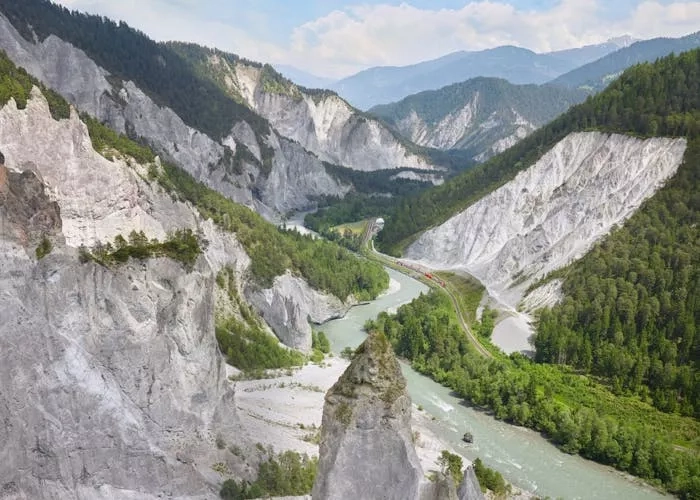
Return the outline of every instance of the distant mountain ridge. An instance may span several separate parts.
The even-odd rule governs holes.
[[[560,76],[551,82],[554,85],[572,88],[585,88],[596,91],[603,89],[624,70],[633,65],[645,62],[650,62],[673,53],[678,53],[700,47],[700,31],[680,38],[658,38],[636,42],[630,45]]]
[[[508,148],[573,105],[585,100],[588,92],[548,86],[526,85],[514,85],[502,79],[479,77],[432,91],[426,91],[407,97],[396,103],[376,106],[370,109],[370,113],[378,116],[409,140],[423,146],[444,149],[464,149],[469,151],[476,160],[481,161]]]
[[[409,95],[426,90],[434,90],[455,83],[481,76],[503,78],[514,84],[543,84],[581,65],[597,59],[628,44],[630,40],[626,36],[600,44],[562,51],[540,54],[527,49],[513,46],[503,46],[481,51],[470,52],[462,51],[449,54],[436,59],[402,67],[376,67],[365,70],[334,83],[331,88],[359,109],[368,109],[373,106],[397,101]]]

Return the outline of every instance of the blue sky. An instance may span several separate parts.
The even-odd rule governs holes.
[[[158,40],[181,40],[192,41],[234,52],[251,59],[280,64],[288,64],[318,75],[339,78],[374,65],[403,65],[433,58],[457,50],[479,50],[505,44],[513,44],[541,52],[598,43],[625,33],[637,38],[681,35],[700,30],[700,0],[381,0],[57,0],[68,7],[124,20]]]

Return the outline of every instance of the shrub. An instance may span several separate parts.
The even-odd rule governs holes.
[[[45,235],[37,247],[35,251],[36,256],[38,260],[42,259],[52,251],[53,247],[51,242]]]

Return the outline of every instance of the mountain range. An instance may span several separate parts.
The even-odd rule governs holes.
[[[678,53],[700,47],[700,31],[680,38],[658,38],[636,42],[619,50],[610,53],[601,58],[588,63],[554,79],[551,83],[558,86],[565,86],[571,88],[583,88],[598,91],[604,88],[623,72],[627,68],[636,64],[653,61],[672,53]]]
[[[399,100],[409,95],[426,90],[433,90],[476,77],[491,77],[502,78],[514,84],[540,84],[545,83],[584,64],[593,61],[630,43],[632,39],[621,37],[602,44],[563,51],[539,54],[527,49],[513,46],[505,46],[474,52],[463,51],[455,52],[433,60],[402,67],[376,67],[365,70],[334,83],[331,88],[352,104],[362,109]]]
[[[585,99],[589,94],[582,90],[561,88],[548,85],[515,85],[501,79],[479,77],[431,91],[420,92],[395,103],[372,107],[368,113],[378,116],[409,140],[419,145],[442,149],[463,149],[471,152],[477,161],[482,161],[509,148],[538,128]]]

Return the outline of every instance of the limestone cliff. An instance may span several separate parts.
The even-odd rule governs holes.
[[[222,361],[213,334],[212,273],[204,258],[187,274],[180,264],[164,259],[133,263],[114,270],[78,261],[77,250],[63,244],[60,204],[51,200],[38,175],[30,171],[15,172],[0,168],[0,286],[3,290],[0,316],[0,416],[4,423],[0,432],[0,488],[3,498],[155,498],[163,494],[191,498],[213,498],[210,464],[214,456],[213,434],[228,436],[236,417]],[[38,239],[51,239],[52,250],[39,261],[34,253]],[[180,453],[194,458],[190,464],[178,459]]]
[[[252,109],[267,119],[280,134],[297,142],[324,161],[358,170],[369,171],[384,169],[407,168],[426,170],[435,170],[434,166],[424,157],[411,151],[403,141],[379,121],[358,111],[337,95],[328,91],[313,91],[301,88],[286,80],[269,67],[261,67],[242,60],[233,60],[222,55],[202,53],[200,57],[207,59],[203,65],[208,72],[224,83],[229,91],[240,98]]]
[[[476,276],[491,290],[514,305],[529,283],[585,254],[596,241],[625,220],[670,177],[678,170],[686,147],[685,139],[655,138],[645,140],[621,135],[592,132],[570,134],[542,157],[535,165],[517,175],[514,179],[439,226],[424,233],[406,252],[407,257],[421,261],[434,268],[461,268]],[[548,297],[556,297],[556,291],[550,289]]]
[[[160,154],[176,163],[201,181],[237,202],[254,207],[268,218],[292,210],[301,210],[313,207],[318,196],[343,196],[349,189],[327,173],[320,160],[298,145],[279,135],[272,129],[267,136],[255,134],[246,122],[231,123],[231,133],[222,139],[213,138],[189,126],[171,109],[159,105],[131,81],[121,81],[99,66],[81,50],[53,35],[40,42],[31,42],[23,38],[6,18],[0,14],[0,46],[16,64],[61,94],[80,110],[98,118],[119,132],[138,136],[149,142]],[[236,152],[241,149],[250,151],[252,155]]]
[[[318,474],[311,494],[314,499],[335,500],[365,498],[388,500],[424,500],[481,499],[477,480],[465,474],[465,485],[461,485],[459,498],[453,481],[440,475],[434,483],[426,479],[413,445],[411,425],[411,401],[406,389],[406,383],[388,340],[382,334],[372,333],[357,350],[353,361],[333,387],[327,393],[323,413]],[[480,496],[473,496],[475,490]]]
[[[0,418],[4,423],[0,432],[0,488],[3,498],[34,499],[111,498],[214,498],[222,476],[212,468],[224,460],[225,451],[217,449],[216,438],[236,444],[234,393],[214,336],[214,276],[224,266],[231,267],[244,284],[251,261],[233,234],[221,232],[210,220],[203,220],[195,208],[172,197],[159,186],[147,180],[149,167],[117,154],[111,161],[94,151],[86,126],[73,109],[68,119],[54,120],[44,97],[35,86],[23,110],[12,99],[0,109],[0,159],[9,166],[0,166],[0,381]],[[149,238],[163,239],[171,230],[190,227],[208,244],[192,270],[166,258],[130,261],[116,268],[80,261],[78,247],[111,241],[118,235],[142,230]],[[291,277],[295,290],[282,278],[264,293],[285,297],[285,307],[300,313],[281,335],[290,344],[306,349],[308,317],[320,322],[337,313],[335,301]],[[261,314],[268,318],[275,305],[259,304]]]

